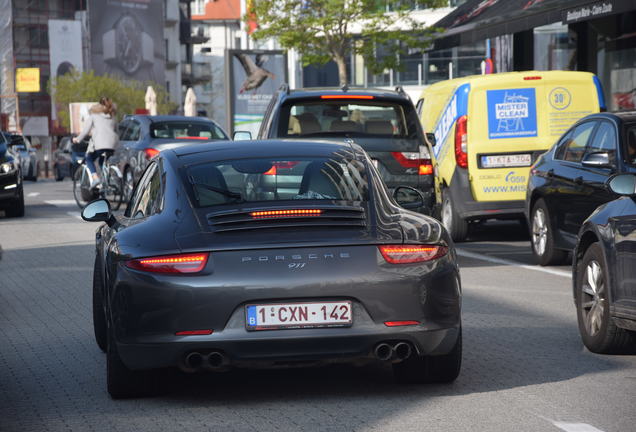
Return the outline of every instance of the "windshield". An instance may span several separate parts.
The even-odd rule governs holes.
[[[279,136],[291,137],[306,136],[364,136],[400,138],[416,138],[416,133],[414,113],[410,112],[401,104],[371,100],[355,100],[321,99],[317,100],[293,102],[284,106],[281,112],[281,116]]]
[[[306,158],[245,159],[202,163],[188,167],[188,180],[192,186],[198,206],[203,207],[226,204],[250,202],[295,200],[329,200],[368,201],[367,173],[364,163],[347,157],[335,156],[328,158]]]
[[[150,134],[152,138],[179,139],[191,139],[214,140],[224,140],[228,139],[222,130],[214,124],[209,122],[170,121],[172,122],[161,122],[153,123],[150,128]]]

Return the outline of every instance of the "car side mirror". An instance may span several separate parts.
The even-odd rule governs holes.
[[[424,198],[421,193],[421,192],[414,188],[407,186],[399,186],[394,189],[393,193],[393,197],[398,204],[402,207],[409,210],[414,210],[424,206]]]
[[[233,140],[237,141],[246,140],[251,140],[252,138],[251,132],[247,131],[237,131],[233,133]]]
[[[619,174],[609,178],[606,184],[609,190],[614,193],[621,195],[628,196],[636,196],[636,175],[630,174]]]
[[[436,145],[436,138],[434,133],[427,133],[426,132],[425,137],[429,144],[433,147]]]
[[[609,153],[605,152],[595,152],[591,153],[585,155],[581,161],[582,165],[587,167],[606,168],[610,168],[614,166],[610,162]]]
[[[112,215],[109,201],[105,199],[99,199],[89,203],[82,211],[81,216],[83,220],[90,222],[105,222],[110,225],[113,220],[114,219]]]

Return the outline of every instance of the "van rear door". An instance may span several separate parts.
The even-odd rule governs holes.
[[[533,71],[515,74],[507,74],[500,79],[496,76],[476,80],[470,96],[468,122],[468,142],[469,170],[472,194],[476,201],[520,201],[525,199],[529,168],[539,155],[549,149],[572,124],[584,116],[599,111],[601,106],[593,74],[580,72],[551,71],[547,72]]]

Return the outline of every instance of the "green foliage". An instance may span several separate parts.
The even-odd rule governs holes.
[[[381,73],[384,69],[400,68],[398,55],[405,54],[410,50],[425,50],[430,44],[431,36],[438,29],[422,27],[409,16],[409,1],[399,0],[254,0],[251,4],[251,12],[246,15],[245,20],[249,21],[255,18],[258,22],[259,28],[251,35],[257,40],[275,37],[284,48],[295,49],[302,54],[303,64],[323,64],[332,59],[338,64],[341,84],[345,84],[349,81],[346,72],[345,61],[352,52],[362,56],[368,69],[373,73]],[[447,0],[417,0],[421,7],[441,7],[447,5]],[[376,52],[388,52],[394,55],[377,56]],[[386,12],[387,5],[392,12]]]
[[[145,107],[145,94],[147,85],[152,85],[157,95],[158,114],[168,114],[176,109],[177,105],[169,101],[168,93],[163,87],[153,83],[143,83],[139,81],[124,81],[117,77],[108,75],[98,76],[92,71],[80,73],[76,72],[67,74],[49,82],[48,90],[49,94],[54,94],[55,101],[58,111],[58,117],[63,127],[70,128],[69,103],[78,102],[96,102],[103,96],[110,97],[117,106],[117,114],[120,120],[123,115],[135,113],[135,109]]]

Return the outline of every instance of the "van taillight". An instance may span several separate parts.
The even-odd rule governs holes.
[[[456,123],[455,134],[455,150],[456,162],[459,167],[464,168],[468,168],[467,141],[467,116],[464,115],[459,118]]]
[[[392,152],[393,157],[397,160],[400,165],[405,168],[418,168],[418,175],[429,175],[433,174],[433,169],[431,159],[425,158],[421,158],[420,152]]]

